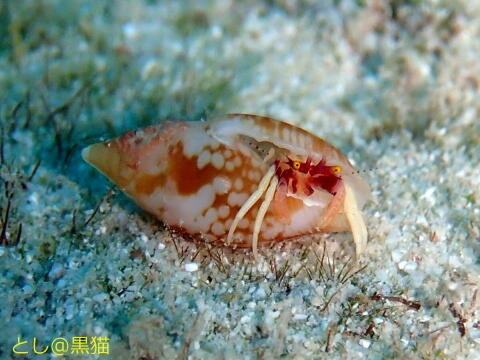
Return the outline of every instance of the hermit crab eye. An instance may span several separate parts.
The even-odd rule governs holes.
[[[300,167],[301,163],[298,161],[293,161],[293,168],[298,170]]]
[[[331,169],[334,174],[337,174],[341,172],[342,170],[341,166],[332,166]]]

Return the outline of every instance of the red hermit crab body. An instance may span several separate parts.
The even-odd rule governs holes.
[[[289,184],[292,184],[290,188],[292,193],[298,192],[299,178],[301,178],[303,187],[302,186],[303,193],[307,196],[313,195],[315,187],[323,189],[334,195],[336,194],[336,190],[341,181],[341,175],[340,177],[341,167],[339,166],[330,166],[326,165],[326,159],[322,158],[316,165],[312,165],[312,158],[309,156],[305,162],[296,161],[288,157],[286,164],[290,166],[288,169],[282,169],[279,161],[275,161],[276,171],[276,175],[279,179],[279,187],[283,184],[288,187]]]
[[[332,145],[300,128],[266,117],[244,114],[232,114],[206,122],[168,122],[129,132],[116,139],[89,146],[82,153],[84,159],[106,175],[143,208],[171,226],[204,240],[234,246],[251,246],[256,255],[258,242],[277,241],[310,233],[332,231],[352,231],[358,255],[365,249],[367,238],[367,232],[360,209],[371,194],[369,188],[344,155]]]

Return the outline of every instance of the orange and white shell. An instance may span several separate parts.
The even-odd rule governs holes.
[[[367,231],[360,210],[370,195],[369,188],[344,155],[332,145],[302,129],[267,117],[243,114],[231,114],[207,122],[167,122],[137,130],[130,131],[118,138],[89,146],[82,151],[83,158],[113,181],[141,207],[172,227],[204,240],[236,246],[252,246],[256,255],[257,243],[277,241],[306,234],[334,231],[351,231],[355,242],[357,256],[363,252],[367,241]],[[303,161],[309,157],[317,162],[324,158],[328,164],[341,166],[342,192],[337,195],[316,187],[311,195],[299,194],[288,190],[280,194],[274,164],[288,158]]]

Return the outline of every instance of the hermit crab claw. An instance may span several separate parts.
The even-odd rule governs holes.
[[[357,201],[354,193],[352,189],[348,183],[344,182],[345,199],[344,200],[344,212],[347,218],[353,237],[356,248],[356,255],[357,259],[365,251],[367,243],[368,234],[366,226],[361,212],[358,207]]]

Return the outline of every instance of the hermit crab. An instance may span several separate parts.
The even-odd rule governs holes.
[[[197,122],[166,122],[129,132],[118,138],[89,146],[82,151],[83,158],[113,181],[141,207],[173,228],[205,241],[236,247],[251,247],[256,257],[259,243],[277,241],[318,232],[351,231],[356,247],[357,258],[364,250],[367,242],[367,232],[361,209],[370,196],[369,187],[342,153],[326,141],[298,127],[268,117],[246,114],[230,114],[209,121]]]

